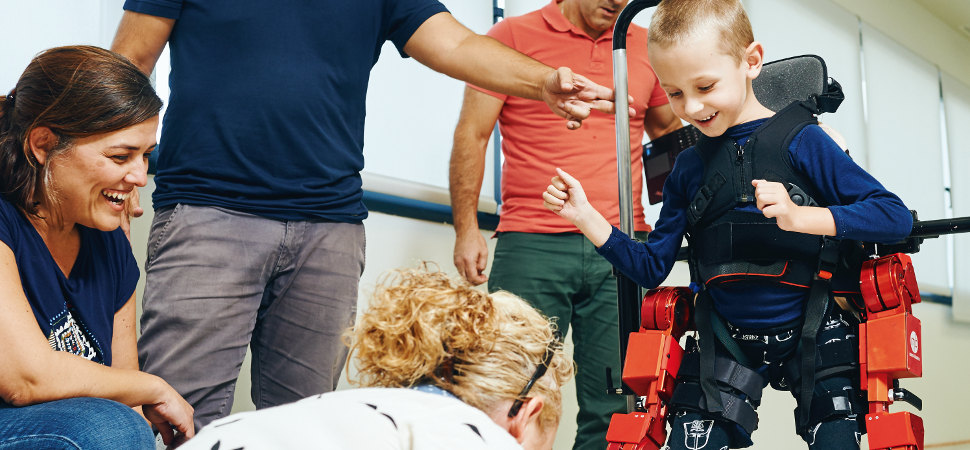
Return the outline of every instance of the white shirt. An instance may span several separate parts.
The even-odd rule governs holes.
[[[410,449],[417,450],[440,449],[522,449],[516,440],[484,413],[454,397],[408,389],[366,388],[339,391],[307,398],[294,403],[251,412],[238,413],[211,423],[179,449],[183,450],[238,449]]]

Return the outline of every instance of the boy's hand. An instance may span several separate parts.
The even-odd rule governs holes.
[[[795,231],[796,216],[799,208],[790,198],[787,190],[784,185],[778,182],[771,182],[764,180],[753,180],[752,184],[755,188],[756,207],[768,218],[776,218],[779,228],[788,231]]]
[[[571,175],[557,167],[555,172],[559,175],[552,177],[552,182],[542,194],[543,205],[551,211],[571,222],[597,247],[602,246],[610,236],[613,226],[590,204],[582,185]]]
[[[575,225],[584,208],[589,206],[589,202],[579,181],[561,169],[557,168],[557,175],[552,178],[551,183],[543,194],[544,206]]]
[[[588,201],[585,193],[579,181],[561,169],[557,168],[557,176],[552,178],[551,183],[543,194],[544,206],[572,223],[597,247],[602,246],[610,236],[613,226],[598,212],[592,206]]]
[[[756,205],[767,218],[776,218],[777,224],[782,230],[819,235],[836,236],[837,232],[833,215],[828,208],[813,206],[799,206],[792,201],[787,190],[783,184],[764,180],[753,180],[752,184],[755,188]]]

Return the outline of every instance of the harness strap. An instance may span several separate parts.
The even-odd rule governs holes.
[[[699,372],[699,380],[706,402],[707,410],[711,412],[723,412],[724,408],[720,401],[719,391],[716,385],[714,373],[715,338],[711,322],[713,310],[711,297],[707,290],[702,290],[697,297],[695,322],[699,336],[700,355]]]
[[[816,377],[816,339],[828,306],[830,295],[830,281],[838,263],[839,241],[835,239],[824,237],[819,259],[818,270],[813,280],[808,299],[805,306],[804,323],[800,339],[801,361],[801,377],[798,406],[801,408],[797,418],[797,424],[799,432],[803,433],[807,432],[809,425],[812,399]]]
[[[758,373],[726,357],[718,356],[715,360],[715,371],[714,376],[717,382],[736,390],[748,397],[753,404],[760,404],[765,379]],[[687,379],[699,379],[699,354],[695,352],[685,355],[678,374],[678,378]]]
[[[731,355],[739,363],[747,367],[752,367],[755,365],[742,350],[735,340],[731,336],[722,317],[711,307],[711,323],[714,334],[723,346]]]
[[[708,182],[700,187],[691,202],[687,210],[689,224],[695,224],[703,215],[707,209],[715,195],[726,182],[728,180],[720,173],[715,173]]]
[[[719,401],[717,381],[722,381],[760,402],[763,380],[761,376],[749,369],[753,364],[730,334],[722,318],[713,308],[713,300],[707,290],[702,290],[697,297],[695,321],[700,339],[699,366],[698,378],[711,412],[723,412],[723,406]],[[721,357],[717,357],[715,348],[718,341],[735,361]],[[727,380],[737,380],[740,375],[746,376],[741,387]],[[748,387],[747,383],[755,383],[757,387]]]

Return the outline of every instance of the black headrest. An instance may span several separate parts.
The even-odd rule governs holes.
[[[760,102],[773,111],[778,111],[793,102],[809,99],[816,102],[816,113],[835,112],[844,97],[839,84],[833,79],[829,78],[824,60],[817,55],[802,55],[775,61],[764,64],[761,74],[753,82],[754,93]]]

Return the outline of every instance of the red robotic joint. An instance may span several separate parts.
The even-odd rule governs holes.
[[[690,311],[694,295],[690,289],[685,287],[663,287],[648,291],[641,305],[641,329],[629,335],[622,379],[641,399],[636,411],[625,414],[613,414],[607,434],[608,450],[656,450],[662,447],[666,439],[667,433],[665,421],[684,351],[678,341],[691,326]]]

